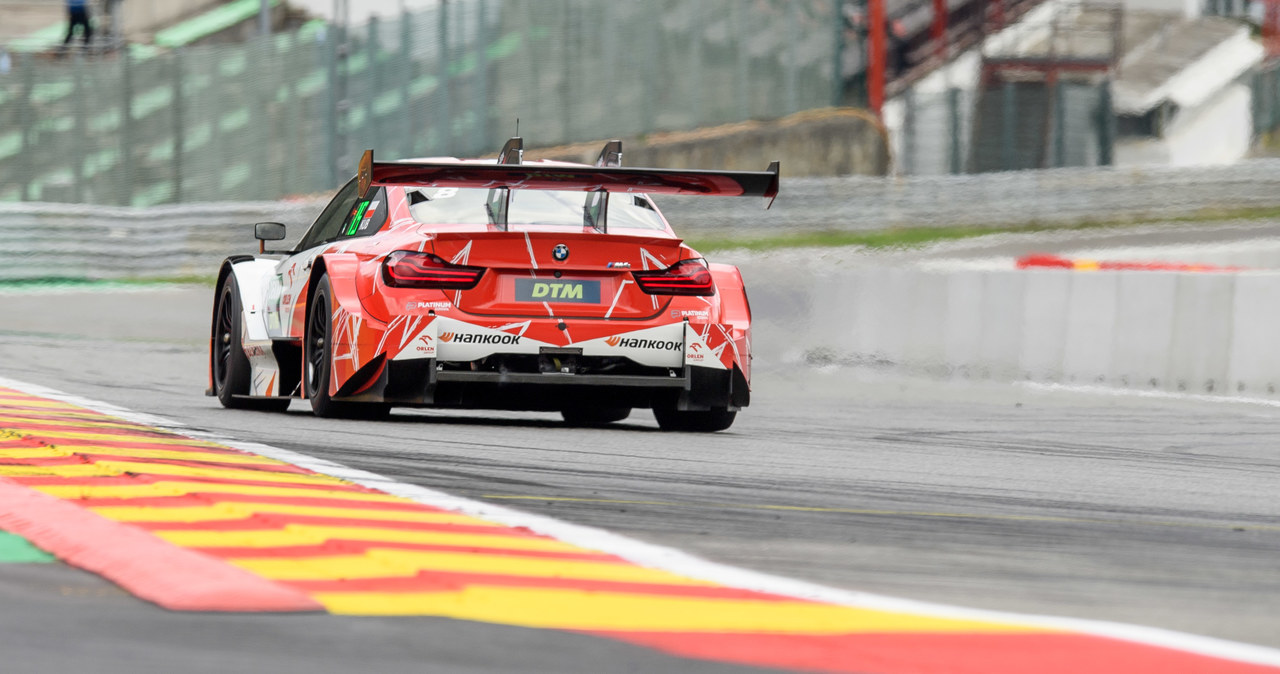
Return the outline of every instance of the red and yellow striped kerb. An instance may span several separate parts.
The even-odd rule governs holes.
[[[140,597],[170,609],[202,611],[324,611],[344,615],[431,616],[588,633],[694,658],[822,672],[899,673],[932,672],[1277,672],[1274,668],[1117,639],[998,621],[962,619],[833,604],[744,589],[637,565],[615,555],[382,492],[280,461],[8,388],[0,388],[0,526],[71,564],[94,571]]]

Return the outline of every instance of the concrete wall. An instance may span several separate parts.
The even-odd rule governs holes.
[[[1077,272],[1062,270],[928,272],[911,268],[867,267],[780,274],[784,267],[763,259],[742,266],[757,322],[754,343],[759,366],[828,365],[892,369],[945,378],[971,378],[1112,386],[1130,389],[1275,397],[1280,386],[1280,350],[1274,347],[1280,332],[1280,273]]]
[[[681,133],[653,134],[641,139],[623,140],[624,164],[631,166],[656,166],[668,168],[714,168],[730,170],[762,170],[773,160],[781,160],[784,176],[885,175],[889,167],[889,157],[884,128],[866,111],[855,109],[829,109],[799,113],[771,122],[746,122]],[[526,159],[544,158],[593,163],[607,139],[599,141],[551,148],[531,149],[526,152]]]

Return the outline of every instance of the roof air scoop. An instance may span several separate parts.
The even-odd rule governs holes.
[[[620,167],[622,156],[622,144],[620,140],[611,140],[606,143],[595,163],[595,167]]]

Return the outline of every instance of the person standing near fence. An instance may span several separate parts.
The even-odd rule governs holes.
[[[93,31],[89,17],[88,0],[67,0],[66,5],[68,13],[68,30],[63,45],[64,52],[72,41],[77,25],[81,28],[84,46],[88,47],[92,38]]]

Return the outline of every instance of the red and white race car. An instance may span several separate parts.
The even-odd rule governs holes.
[[[709,263],[674,234],[648,194],[775,197],[778,190],[778,163],[759,173],[621,167],[621,143],[609,142],[594,166],[546,161],[523,163],[521,139],[511,139],[496,162],[449,159],[378,163],[366,151],[356,177],[340,189],[292,252],[228,257],[219,269],[211,332],[209,392],[230,408],[284,410],[292,398],[306,398],[317,416],[381,417],[392,405],[558,411],[572,424],[602,424],[627,418],[633,408],[651,408],[665,430],[716,431],[728,428],[750,397],[751,315],[741,276],[734,266]],[[259,222],[254,233],[260,241],[284,239],[284,225]]]

